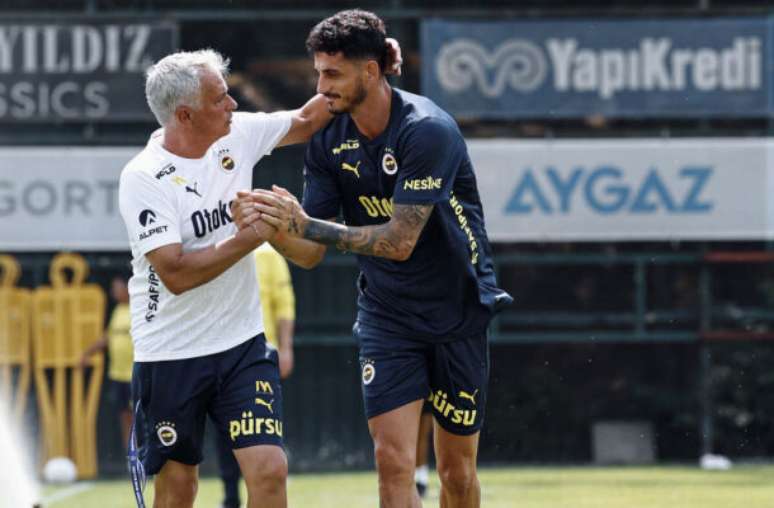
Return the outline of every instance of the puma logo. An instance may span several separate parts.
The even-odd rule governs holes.
[[[272,406],[274,399],[270,399],[272,400],[270,402],[266,402],[266,401],[260,398],[256,398],[254,402],[258,405],[266,406],[273,415],[273,410]]]
[[[459,391],[459,397],[461,398],[470,400],[473,404],[474,405],[476,405],[475,397],[477,393],[480,390],[476,389],[472,394],[466,392],[462,390]]]
[[[358,178],[360,178],[359,171],[359,166],[361,162],[362,161],[358,161],[355,166],[353,166],[345,162],[342,163],[342,169],[353,172],[357,177]]]
[[[186,192],[191,192],[195,194],[200,197],[202,197],[197,190],[198,182],[194,182],[194,184],[193,188],[187,185],[185,187]]]

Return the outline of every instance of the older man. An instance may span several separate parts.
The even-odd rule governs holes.
[[[287,463],[282,446],[282,403],[276,350],[265,342],[254,263],[249,253],[274,234],[274,228],[262,223],[237,233],[228,208],[237,190],[251,187],[252,167],[275,147],[304,141],[331,118],[320,95],[298,110],[275,113],[238,113],[224,79],[229,63],[214,50],[175,53],[157,62],[147,73],[146,92],[148,103],[162,128],[152,134],[146,147],[123,169],[119,189],[120,209],[128,231],[133,258],[130,298],[135,355],[132,390],[137,404],[138,458],[147,474],[155,475],[156,507],[192,507],[197,489],[197,465],[202,459],[202,436],[208,412],[221,433],[227,435],[247,482],[250,507],[285,507]]]

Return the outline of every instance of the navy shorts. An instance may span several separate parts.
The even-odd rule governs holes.
[[[198,465],[202,460],[202,446],[206,417],[208,413],[220,434],[226,437],[232,448],[241,448],[256,445],[283,445],[282,398],[279,376],[277,350],[266,344],[265,336],[261,334],[227,351],[201,357],[179,360],[152,362],[135,362],[132,383],[132,393],[139,402],[136,417],[139,457],[148,475],[156,474],[168,459],[190,465]]]
[[[417,400],[424,399],[431,404],[434,417],[440,426],[449,432],[458,435],[469,435],[481,430],[484,419],[489,373],[489,351],[486,333],[472,338],[440,343],[431,343],[414,340],[380,336],[377,332],[365,329],[357,325],[353,328],[360,347],[359,355],[361,378],[366,415],[369,419]]]

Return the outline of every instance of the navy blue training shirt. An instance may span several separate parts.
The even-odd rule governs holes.
[[[395,204],[433,204],[434,208],[409,259],[401,262],[375,256],[357,255],[361,273],[359,278],[358,321],[361,328],[384,335],[436,342],[467,338],[484,332],[493,314],[499,307],[512,301],[508,294],[497,288],[476,180],[463,137],[453,119],[427,98],[393,88],[389,123],[383,133],[371,141],[361,134],[348,114],[340,114],[314,136],[307,149],[305,158],[303,207],[310,216],[326,220],[338,217],[340,210],[348,226],[378,225],[389,221]]]

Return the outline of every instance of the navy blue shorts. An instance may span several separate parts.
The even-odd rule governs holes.
[[[469,435],[481,430],[484,419],[489,372],[489,351],[486,333],[472,338],[442,343],[431,343],[399,338],[379,336],[378,332],[368,330],[356,325],[354,331],[360,347],[359,358],[361,369],[361,378],[366,415],[369,419],[417,400],[424,399],[432,405],[432,412],[439,425],[449,432],[458,435]]]
[[[227,351],[201,357],[179,360],[152,362],[134,362],[132,392],[139,405],[136,416],[139,457],[148,475],[156,474],[168,459],[190,465],[198,465],[202,460],[202,446],[206,417],[208,413],[219,432],[226,437],[232,448],[241,448],[256,445],[283,445],[282,398],[279,376],[277,350],[266,344],[265,335],[261,334]]]

